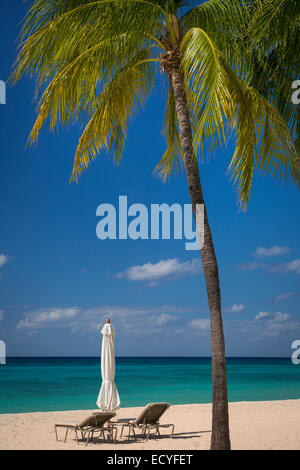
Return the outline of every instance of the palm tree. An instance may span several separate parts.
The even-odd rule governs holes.
[[[246,46],[248,59],[252,65],[252,85],[267,99],[272,103],[284,118],[293,136],[296,147],[299,153],[300,145],[300,130],[299,107],[294,104],[291,99],[291,83],[299,79],[300,73],[300,55],[299,48],[295,46],[299,42],[300,30],[300,3],[296,0],[259,0],[252,8],[253,14],[248,25]]]
[[[275,108],[250,84],[250,75],[240,52],[240,44],[249,22],[248,11],[242,0],[211,0],[189,9],[179,0],[34,0],[25,20],[20,41],[21,46],[12,79],[15,83],[24,74],[37,77],[37,92],[44,87],[39,103],[38,115],[30,136],[30,141],[35,142],[43,125],[49,116],[51,128],[87,116],[88,121],[77,147],[71,179],[78,180],[79,175],[104,148],[110,150],[117,163],[121,156],[127,129],[127,124],[133,113],[143,107],[154,85],[154,78],[159,69],[163,72],[167,95],[164,128],[168,148],[155,170],[165,179],[169,178],[173,169],[184,168],[195,219],[197,204],[205,204],[199,174],[197,157],[203,157],[204,149],[211,152],[226,139],[229,131],[235,134],[235,151],[228,168],[237,186],[241,205],[246,207],[249,200],[254,167],[280,178],[297,180],[299,176],[299,165],[288,126]],[[213,388],[212,407],[212,430],[211,449],[230,449],[226,364],[218,265],[205,207],[204,242],[201,253],[211,318],[212,377]]]

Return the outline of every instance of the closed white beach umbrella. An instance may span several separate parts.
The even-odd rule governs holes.
[[[114,341],[115,331],[109,319],[103,327],[101,332],[103,336],[102,341],[101,366],[102,383],[96,404],[103,411],[115,411],[120,408],[120,400],[117,388],[114,382],[115,374],[115,364]]]

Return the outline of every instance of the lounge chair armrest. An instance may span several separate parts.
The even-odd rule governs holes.
[[[79,429],[78,425],[72,424],[55,424],[55,427],[73,428],[75,429],[75,428]]]

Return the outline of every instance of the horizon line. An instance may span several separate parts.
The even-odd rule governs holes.
[[[163,356],[159,355],[155,356],[146,355],[148,356],[116,355],[115,358],[173,358],[196,358],[211,359],[211,356],[166,356],[168,355]],[[101,358],[101,355],[91,356],[85,355],[87,356],[78,356],[74,355],[68,356],[67,355],[59,356],[33,355],[35,356],[6,356],[7,359],[18,358]],[[226,359],[290,359],[290,356],[226,356]]]

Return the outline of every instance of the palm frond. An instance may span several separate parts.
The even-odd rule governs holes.
[[[227,72],[230,78],[229,87],[234,106],[234,119],[231,124],[235,128],[237,137],[236,148],[228,169],[230,175],[237,187],[241,206],[246,208],[248,204],[252,185],[253,169],[256,168],[265,175],[266,174],[285,182],[292,181],[299,185],[300,169],[299,157],[290,132],[285,121],[276,109],[252,87],[246,84],[232,72],[228,68]]]
[[[206,33],[199,28],[192,28],[185,36],[182,41],[181,46],[182,58],[181,63],[187,87],[189,91],[190,103],[191,108],[195,110],[193,118],[194,126],[194,155],[203,154],[203,147],[205,139],[209,151],[213,151],[218,145],[226,141],[225,130],[226,120],[231,118],[231,101],[228,86],[228,80],[226,71],[223,65],[223,58],[220,52]]]
[[[226,58],[227,62],[236,67],[236,71],[243,68],[241,64],[243,57],[241,50],[245,33],[247,28],[250,13],[250,9],[247,0],[208,0],[188,11],[180,20],[180,25],[185,34],[193,28],[199,28],[206,32],[222,53]]]
[[[102,150],[106,149],[113,152],[114,159],[118,162],[122,153],[127,127],[128,119],[133,118],[133,113],[138,111],[144,105],[153,86],[154,73],[152,62],[147,61],[149,56],[148,51],[143,51],[138,55],[133,63],[126,65],[119,70],[104,88],[99,96],[97,108],[94,114],[88,123],[81,137],[76,151],[71,179],[76,180],[83,170],[88,167],[90,161],[95,159],[98,153]]]
[[[271,49],[276,44],[288,53],[294,51],[293,58],[295,64],[297,61],[297,54],[300,54],[295,49],[295,45],[299,40],[299,25],[300,5],[298,0],[269,0],[267,1],[257,0],[256,4],[257,6],[248,29],[249,36],[255,41],[265,41]]]
[[[42,126],[49,116],[51,128],[88,115],[89,120],[79,142],[75,158],[72,178],[76,179],[101,150],[110,150],[117,162],[121,157],[128,124],[134,113],[144,105],[153,85],[155,68],[152,62],[160,60],[160,56],[154,54],[153,46],[162,48],[165,53],[177,51],[180,43],[179,57],[184,78],[193,134],[194,156],[203,155],[204,145],[210,152],[227,140],[228,128],[236,133],[236,149],[229,167],[229,172],[238,188],[241,203],[245,208],[249,201],[254,168],[283,180],[299,181],[299,159],[293,139],[299,146],[299,113],[289,98],[291,78],[298,77],[299,66],[298,55],[293,56],[290,42],[295,43],[299,28],[299,3],[294,0],[209,0],[193,8],[180,18],[178,9],[184,4],[181,0],[34,0],[24,23],[21,38],[22,44],[11,80],[16,82],[25,74],[37,77],[37,95],[42,86],[44,91],[39,101],[39,113],[30,136],[31,142],[36,141]],[[182,153],[173,90],[170,82],[164,122],[164,132],[167,142],[167,149],[155,170],[166,180],[174,169],[179,169],[182,162]]]
[[[182,165],[182,150],[178,126],[178,121],[176,111],[175,101],[171,83],[170,82],[168,93],[165,114],[163,128],[163,132],[166,138],[167,144],[167,148],[162,158],[154,170],[164,181],[170,178],[173,170],[177,171],[179,172]]]
[[[291,101],[291,86],[293,81],[299,79],[300,69],[300,57],[299,48],[294,46],[299,42],[300,34],[300,3],[296,0],[270,0],[263,2],[259,0],[256,3],[256,9],[248,27],[247,35],[249,39],[246,53],[249,71],[251,78],[251,85],[261,93],[279,112],[285,120],[293,136],[295,142],[299,140],[299,121],[297,108]]]
[[[17,59],[11,81],[15,82],[19,80],[22,75],[37,76],[37,88],[41,87],[45,82],[54,77],[56,73],[87,50],[105,40],[128,33],[135,39],[135,48],[143,36],[147,34],[157,35],[158,26],[164,19],[164,10],[158,5],[145,0],[114,0],[80,1],[66,2],[67,7],[59,14],[60,10],[55,1],[54,13],[50,7],[43,10],[38,15],[38,9],[40,5],[40,0],[36,0],[34,4],[35,8],[30,13],[25,23],[22,36],[23,44]]]
[[[132,59],[133,52],[135,52],[131,34],[121,34],[118,36],[106,39],[86,50],[57,72],[44,92],[39,102],[38,106],[39,110],[38,117],[32,130],[30,136],[31,143],[35,142],[44,123],[50,114],[50,128],[63,124],[68,123],[70,119],[77,119],[83,111],[91,116],[95,111],[98,101],[98,96],[101,90],[110,79],[112,75]],[[140,41],[140,47],[145,47],[149,41],[146,39]]]

